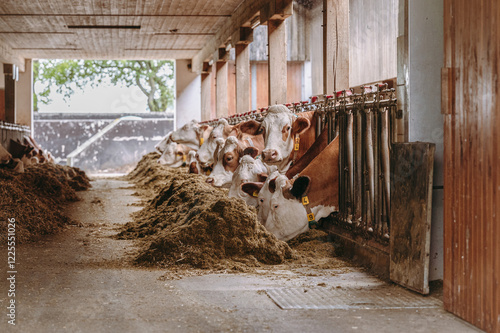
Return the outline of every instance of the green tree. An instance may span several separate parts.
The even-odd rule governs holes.
[[[64,95],[64,99],[68,100],[74,93],[76,88],[83,90],[87,86],[96,87],[102,83],[105,78],[109,78],[114,85],[121,83],[128,87],[136,85],[148,97],[148,110],[153,111],[164,111],[173,106],[174,96],[174,63],[170,60],[70,60],[51,59],[35,61],[33,66],[34,82],[42,82],[44,89],[40,92],[34,91],[34,110],[38,112],[38,103],[47,104],[51,102],[49,96],[53,85],[57,87],[57,93]]]

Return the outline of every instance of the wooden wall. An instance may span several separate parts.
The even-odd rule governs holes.
[[[444,237],[445,247],[444,280],[444,300],[445,308],[487,332],[500,332],[500,212],[500,115],[499,95],[500,59],[500,5],[499,0],[467,1],[444,0],[445,65],[442,74],[442,110],[445,115],[444,160],[445,166],[444,199]]]
[[[368,0],[349,0],[350,41],[349,46],[349,82],[350,86],[355,86],[371,82],[393,78],[397,76],[397,43],[398,21],[398,0],[382,0],[378,1]]]
[[[287,96],[286,103],[299,102],[302,98],[303,62],[287,62]],[[256,87],[256,91],[251,91],[251,96],[256,96],[256,109],[257,109],[269,106],[268,95],[268,66],[267,62],[257,62],[253,64],[256,66],[256,78],[251,78],[252,80],[256,80],[256,84],[252,85]]]

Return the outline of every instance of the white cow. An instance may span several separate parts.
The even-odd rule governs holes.
[[[208,137],[201,146],[198,151],[196,157],[199,162],[201,167],[207,167],[214,163],[214,153],[217,147],[216,140],[220,138],[225,139],[230,135],[232,128],[225,119],[221,119],[213,128],[210,133]]]
[[[185,145],[193,149],[198,150],[203,143],[207,139],[211,129],[211,127],[207,125],[200,125],[196,120],[192,120],[183,126],[172,133],[170,139],[175,142]]]
[[[235,197],[243,199],[248,205],[258,207],[258,200],[256,196],[248,194],[241,189],[241,184],[249,182],[261,182],[265,181],[269,172],[268,167],[264,164],[260,158],[255,159],[250,155],[244,155],[240,160],[238,167],[234,172],[231,180],[231,184],[228,195],[230,197]]]
[[[186,163],[188,154],[192,149],[189,147],[175,142],[171,142],[166,145],[164,150],[158,161],[160,164],[175,168],[183,165]]]

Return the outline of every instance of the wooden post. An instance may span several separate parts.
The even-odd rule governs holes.
[[[238,44],[235,46],[236,60],[236,113],[242,113],[247,112],[251,109],[250,98],[250,66],[249,49],[247,44]]]
[[[349,0],[323,0],[323,90],[324,94],[330,94],[337,90],[349,89]]]
[[[216,118],[224,117],[228,116],[228,66],[227,61],[223,60],[216,61]]]
[[[21,125],[25,125],[32,128],[33,118],[33,80],[32,63],[31,59],[25,59],[25,71],[19,73],[19,78],[17,83],[16,92],[16,122]]]
[[[202,73],[201,76],[201,121],[209,120],[211,117],[211,106],[212,108],[211,100],[212,91],[211,93],[212,84],[211,86],[212,78],[211,80],[212,73]]]
[[[269,105],[280,104],[286,103],[287,83],[287,45],[285,24],[284,20],[268,20],[268,55],[269,63],[268,61],[269,84]]]
[[[17,78],[16,73],[16,66],[11,64],[4,64],[3,67],[5,78],[5,121],[11,123],[16,123],[16,115],[15,94],[16,82]]]

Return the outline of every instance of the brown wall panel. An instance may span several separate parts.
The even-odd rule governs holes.
[[[445,308],[487,332],[500,332],[500,243],[498,239],[500,220],[497,210],[500,205],[500,155],[499,144],[500,108],[497,97],[500,93],[498,78],[500,74],[500,23],[497,19],[500,15],[500,4],[495,0],[485,0],[480,2],[444,0],[445,66],[442,91],[448,94],[448,100],[442,102],[445,115],[445,135],[444,236],[445,247],[444,298]]]

